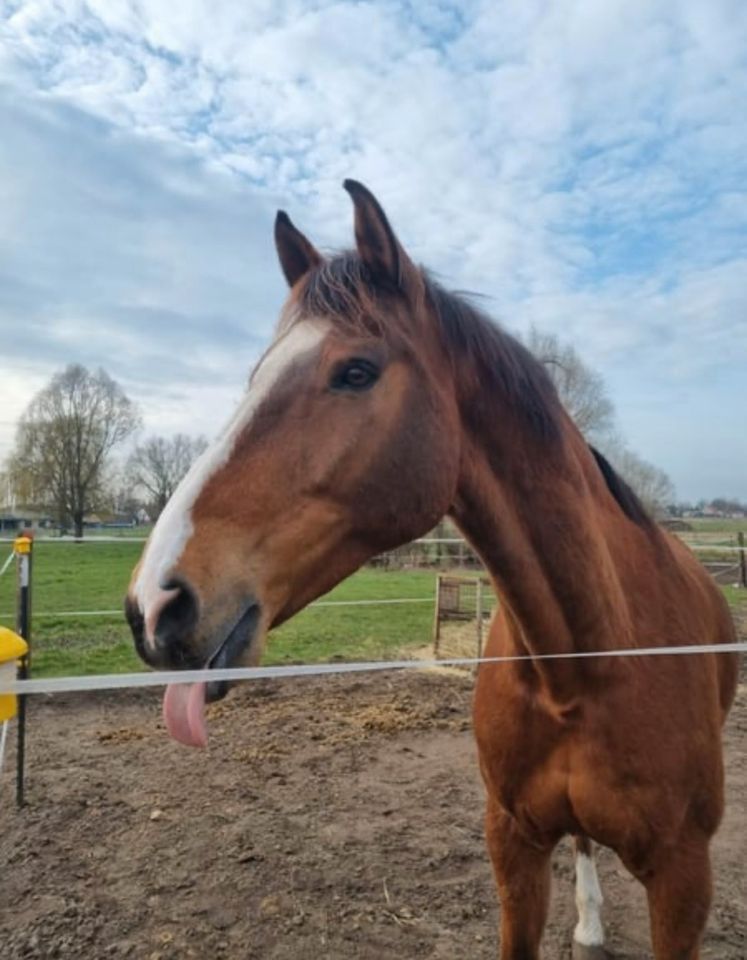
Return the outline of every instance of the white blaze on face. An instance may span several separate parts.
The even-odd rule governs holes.
[[[247,392],[230,421],[218,437],[194,463],[170,499],[158,520],[145,549],[133,591],[134,596],[145,619],[146,637],[151,639],[158,613],[163,605],[165,593],[162,586],[179,560],[194,530],[191,513],[198,496],[212,476],[228,462],[237,440],[251,422],[259,406],[296,360],[319,345],[327,332],[328,325],[321,321],[300,321],[278,337],[261,360],[254,372]]]
[[[603,903],[603,899],[594,861],[591,857],[579,851],[576,856],[576,902],[578,913],[578,922],[574,932],[574,938],[577,943],[583,946],[602,946],[604,942],[604,933],[601,918],[601,907]]]

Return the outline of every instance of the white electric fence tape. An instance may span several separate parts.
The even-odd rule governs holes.
[[[12,550],[10,554],[7,558],[3,564],[2,568],[0,568],[0,577],[6,572],[14,558],[16,552]]]
[[[252,680],[332,675],[343,674],[446,667],[462,667],[486,664],[497,664],[526,661],[685,655],[706,654],[747,653],[747,642],[690,646],[670,646],[613,650],[514,656],[420,660],[403,660],[305,665],[171,671],[131,674],[83,676],[11,681],[1,693],[30,694],[46,694],[121,689],[201,682]]]
[[[0,773],[2,772],[8,728],[9,722],[10,721],[6,720],[2,723],[2,727],[0,733]]]
[[[147,543],[147,537],[132,537],[100,536],[93,535],[83,538],[76,538],[72,536],[64,536],[50,537],[38,536],[34,538],[34,543],[69,544],[73,543],[79,546],[94,546],[98,544],[118,544],[122,545]],[[683,538],[679,538],[683,544],[695,552],[734,552],[738,553],[745,548],[737,544],[719,543],[710,544],[700,541],[691,542]],[[467,541],[459,538],[419,538],[395,550],[404,550],[413,545],[435,546],[440,545],[460,545],[466,550],[474,552]],[[13,543],[15,539],[7,537],[0,537],[0,543]]]

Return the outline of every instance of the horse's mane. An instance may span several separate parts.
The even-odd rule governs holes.
[[[650,526],[652,521],[645,507],[637,495],[628,484],[614,469],[606,458],[592,446],[588,445],[612,495],[628,518],[640,526]]]
[[[448,291],[423,268],[421,273],[425,288],[426,301],[435,317],[444,346],[455,359],[466,360],[481,384],[521,414],[538,436],[549,442],[559,439],[562,432],[562,404],[543,364],[520,342],[479,309],[463,294]],[[380,320],[382,299],[393,292],[374,281],[366,265],[354,251],[347,251],[328,259],[309,272],[299,295],[300,313],[323,316],[348,333],[366,336],[386,336]],[[646,526],[652,523],[638,497],[599,452],[589,447],[610,492],[626,516],[638,525]],[[387,312],[387,323],[398,323],[398,312]],[[412,343],[412,331],[398,330],[400,334]]]

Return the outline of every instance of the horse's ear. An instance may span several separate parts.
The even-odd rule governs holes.
[[[294,225],[286,213],[282,210],[277,213],[275,222],[274,233],[276,248],[283,273],[290,287],[294,286],[297,281],[312,268],[319,265],[323,262],[322,256],[310,242]]]
[[[412,266],[411,262],[396,237],[379,202],[367,188],[356,180],[346,179],[343,184],[344,188],[350,195],[354,204],[355,216],[354,226],[357,248],[360,258],[368,267],[374,278],[390,282],[396,286],[402,286]]]

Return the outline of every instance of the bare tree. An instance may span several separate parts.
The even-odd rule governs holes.
[[[102,479],[101,486],[102,495],[97,500],[97,508],[114,515],[132,520],[136,518],[139,512],[145,508],[143,500],[137,497],[131,479],[126,470],[126,463],[118,458],[111,462]]]
[[[629,449],[620,439],[615,437],[610,439],[605,445],[604,453],[619,473],[636,493],[650,514],[655,517],[662,517],[666,515],[668,506],[675,498],[675,488],[670,478],[664,471],[645,460]]]
[[[532,326],[526,340],[527,347],[545,366],[563,404],[579,429],[590,442],[598,444],[612,431],[614,424],[614,407],[608,396],[602,377],[586,365],[572,345],[561,342],[557,336],[551,333],[543,333]]]
[[[142,488],[147,495],[152,520],[157,519],[179,483],[193,462],[207,447],[207,440],[201,436],[192,438],[184,434],[177,434],[170,439],[159,436],[153,436],[146,439],[144,443],[136,447],[128,462],[127,472],[133,486]]]
[[[113,448],[132,434],[140,422],[137,410],[119,385],[103,370],[91,372],[79,364],[71,364],[62,372],[55,375],[47,386],[35,396],[20,419],[9,469],[14,485],[25,501],[52,509],[63,526],[71,522],[76,536],[82,536],[84,516],[91,510],[100,494],[109,456]]]
[[[666,473],[641,458],[627,447],[616,430],[614,408],[608,396],[602,377],[586,365],[572,345],[561,342],[555,334],[541,332],[532,326],[526,340],[527,346],[536,357],[543,362],[563,404],[585,438],[602,452],[636,493],[652,515],[664,515],[666,506],[674,497],[674,487]]]
[[[0,508],[14,508],[18,500],[17,492],[11,471],[12,466],[10,457],[8,457],[0,470]]]

